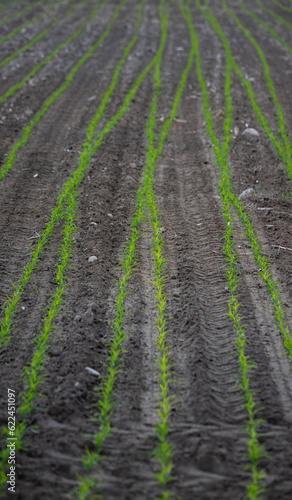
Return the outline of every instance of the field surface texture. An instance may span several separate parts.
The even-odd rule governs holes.
[[[103,499],[108,500],[292,500],[292,11],[292,0],[0,0],[0,479],[0,497],[21,500]]]

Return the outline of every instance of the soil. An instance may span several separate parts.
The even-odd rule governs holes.
[[[170,440],[175,445],[173,479],[167,489],[183,500],[240,500],[246,498],[246,486],[250,480],[245,429],[248,419],[239,382],[239,368],[235,334],[228,312],[227,266],[223,252],[224,221],[218,187],[220,174],[205,127],[200,86],[193,67],[161,158],[157,162],[155,188],[163,227],[168,318],[168,336],[175,383],[170,389],[177,399],[171,415]],[[94,450],[92,436],[99,427],[93,419],[102,378],[87,372],[86,366],[106,374],[118,278],[135,204],[135,195],[145,162],[147,143],[145,132],[153,90],[153,73],[148,74],[128,111],[95,154],[80,189],[76,239],[71,266],[67,273],[69,286],[53,331],[36,408],[30,416],[25,449],[17,452],[16,500],[74,499],[72,491],[78,484],[77,474],[86,475],[81,459],[88,448]],[[45,229],[60,189],[76,167],[88,124],[110,82],[123,48],[132,39],[138,1],[132,0],[122,8],[118,20],[103,44],[81,68],[65,93],[52,105],[32,133],[26,146],[20,149],[14,166],[0,184],[0,305],[10,298],[41,232]],[[102,462],[96,471],[101,479],[99,489],[103,499],[148,500],[162,495],[155,474],[160,469],[152,453],[156,445],[154,428],[158,420],[156,405],[158,375],[152,277],[151,231],[144,221],[135,274],[131,278],[126,304],[126,330],[125,351],[114,393],[116,405],[112,417],[113,432],[105,442]],[[259,464],[268,472],[263,500],[291,500],[292,491],[292,370],[273,313],[271,298],[261,279],[241,222],[237,219],[234,237],[240,263],[240,314],[246,327],[246,352],[256,364],[251,376],[251,385],[263,424],[259,430],[269,456]],[[256,195],[243,200],[259,240],[272,265],[271,274],[279,283],[290,332],[292,328],[292,195],[289,175],[258,122],[245,91],[234,74],[232,90],[234,121],[240,132],[232,139],[230,157],[234,190],[237,195],[252,186]],[[16,313],[12,338],[0,356],[1,425],[7,425],[7,387],[23,392],[23,368],[29,364],[38,334],[42,329],[49,301],[56,288],[55,273],[63,225],[58,225],[23,294]],[[20,138],[22,130],[47,99],[65,81],[66,75],[102,34],[118,2],[113,0],[103,5],[85,31],[0,107],[0,160],[2,165],[13,143]],[[88,16],[96,2],[88,1],[66,17],[67,6],[60,6],[54,14],[62,21],[46,37],[1,69],[0,82],[1,95],[26,75],[44,57],[67,39]],[[115,114],[134,81],[156,52],[161,37],[157,1],[147,0],[137,43],[124,67],[100,128]],[[159,99],[158,124],[170,115],[172,102],[191,47],[186,25],[176,1],[170,4],[169,34],[162,64],[162,91]],[[292,137],[291,81],[292,55],[240,8],[239,3],[231,0],[227,3],[261,46],[267,58],[275,88]],[[229,41],[236,61],[251,81],[258,101],[272,129],[277,131],[277,119],[257,52],[217,1],[211,3]],[[210,90],[211,109],[215,117],[217,134],[222,138],[225,54],[219,38],[192,2],[193,21],[200,41],[203,73]],[[4,60],[53,21],[49,16],[0,45]],[[292,48],[292,31],[248,0],[244,3],[278,32]],[[42,9],[35,7],[32,12],[0,26],[0,39]],[[268,0],[263,4],[292,23],[292,14]],[[242,134],[246,126],[257,129],[259,137]],[[9,16],[21,8],[16,2],[4,12]],[[87,262],[91,255],[98,257],[94,263]],[[291,7],[289,0],[280,2]]]

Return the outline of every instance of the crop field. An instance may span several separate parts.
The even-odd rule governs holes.
[[[103,499],[108,500],[292,500],[292,0],[0,0],[0,423],[0,497],[27,500]]]

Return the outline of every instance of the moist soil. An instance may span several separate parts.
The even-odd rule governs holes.
[[[208,500],[244,500],[250,477],[245,428],[248,419],[239,382],[239,367],[235,333],[228,312],[227,266],[223,252],[224,221],[219,191],[220,174],[206,130],[200,88],[194,66],[191,72],[155,174],[155,189],[163,228],[168,320],[168,341],[174,381],[170,389],[176,401],[172,410],[169,437],[175,448],[173,478],[168,487],[174,498]],[[94,447],[92,435],[98,431],[98,422],[94,420],[102,377],[106,372],[120,269],[135,207],[135,192],[139,186],[147,150],[146,128],[153,91],[153,73],[149,72],[127,112],[94,155],[78,195],[79,205],[75,243],[65,297],[53,330],[36,408],[28,419],[29,428],[25,438],[25,449],[17,452],[15,499],[29,500],[74,498],[73,490],[78,484],[77,475],[93,474],[84,469],[81,458]],[[0,186],[0,298],[2,306],[13,293],[13,285],[18,283],[41,232],[45,229],[60,189],[77,166],[86,129],[108,87],[124,47],[131,41],[136,20],[137,0],[131,0],[122,9],[115,24],[103,44],[79,70],[72,83],[40,121]],[[104,499],[148,500],[162,496],[156,476],[160,466],[153,456],[156,440],[158,377],[151,234],[146,220],[138,247],[137,262],[126,299],[125,350],[114,392],[115,408],[112,417],[113,431],[103,446],[103,460],[95,472],[100,480],[98,491]],[[240,310],[246,329],[246,353],[256,365],[249,378],[262,423],[259,436],[269,455],[259,463],[267,472],[263,500],[291,500],[292,490],[292,388],[291,365],[275,320],[270,295],[260,277],[244,228],[235,215],[234,241],[238,253],[240,272],[239,292]],[[238,195],[250,187],[255,193],[243,200],[265,255],[270,259],[273,279],[278,280],[290,330],[292,321],[292,197],[290,177],[259,124],[243,87],[233,74],[234,133],[230,153],[234,191]],[[56,289],[55,274],[63,225],[57,226],[20,300],[13,323],[13,336],[0,357],[1,425],[7,425],[7,387],[23,392],[23,368],[29,365],[38,335],[42,330],[50,298]],[[86,30],[0,107],[0,159],[2,165],[14,142],[20,139],[22,130],[49,97],[65,81],[66,75],[102,34],[117,4],[116,0],[104,4]],[[1,95],[26,75],[45,56],[67,39],[88,16],[96,2],[84,3],[67,17],[64,5],[53,12],[62,21],[46,37],[0,70]],[[117,111],[137,77],[156,52],[161,38],[157,1],[147,1],[137,42],[121,73],[120,80],[102,119],[100,130]],[[162,64],[162,86],[158,106],[158,129],[171,112],[172,102],[191,47],[187,28],[176,1],[171,3],[168,36]],[[203,73],[208,85],[217,134],[223,138],[225,52],[216,34],[193,2],[192,13],[200,44]],[[292,128],[291,91],[292,55],[233,1],[227,2],[264,51],[291,136]],[[257,53],[218,1],[212,5],[229,41],[236,60],[252,83],[256,97],[273,131],[277,129],[277,119]],[[53,22],[49,15],[1,45],[4,59]],[[292,31],[263,11],[251,0],[245,3],[292,46]],[[0,39],[39,11],[37,6],[32,12],[0,26]],[[292,14],[268,0],[264,4],[292,23]],[[258,130],[258,136],[242,135],[247,126]],[[16,4],[7,8],[7,16],[20,9]],[[99,371],[101,378],[88,372],[86,367]],[[92,263],[87,261],[92,255],[98,258]]]

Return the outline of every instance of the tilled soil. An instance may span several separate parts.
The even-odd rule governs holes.
[[[207,132],[200,87],[194,63],[155,174],[155,190],[163,228],[168,321],[167,325],[173,380],[170,391],[175,397],[168,437],[174,446],[172,479],[166,488],[177,498],[207,500],[238,500],[246,498],[246,488],[250,480],[246,430],[248,418],[239,381],[239,364],[233,323],[227,314],[230,297],[226,279],[227,265],[223,250],[224,223],[219,187],[220,173]],[[35,410],[29,416],[24,449],[16,453],[16,499],[75,498],[74,489],[78,484],[77,474],[88,476],[81,459],[88,449],[95,450],[92,435],[98,431],[98,423],[94,419],[102,378],[89,373],[86,366],[106,375],[121,262],[130,233],[135,200],[146,157],[148,143],[145,131],[153,92],[153,69],[146,77],[126,114],[106,137],[94,155],[78,194],[79,206],[74,250],[67,276],[69,285],[50,339],[50,345]],[[124,48],[133,37],[138,0],[130,0],[122,9],[106,40],[78,71],[72,83],[35,127],[27,143],[19,150],[14,166],[0,184],[0,305],[6,304],[48,221],[63,184],[75,170],[88,125],[109,85]],[[146,217],[138,245],[137,261],[126,298],[125,338],[121,366],[114,389],[115,407],[112,416],[112,432],[104,444],[102,461],[95,471],[99,479],[98,491],[104,499],[153,499],[162,494],[156,476],[160,468],[153,455],[156,442],[158,378],[156,317],[153,284],[152,236]],[[242,223],[235,214],[234,244],[238,253],[240,277],[239,286],[240,313],[246,330],[246,353],[255,364],[249,379],[261,420],[260,440],[269,454],[259,464],[267,473],[261,498],[268,500],[289,500],[292,494],[292,389],[291,366],[273,311],[271,297],[261,277]],[[232,181],[236,195],[251,187],[256,193],[243,201],[265,255],[270,259],[272,276],[278,282],[290,332],[292,331],[292,229],[291,184],[287,170],[260,126],[244,89],[235,75],[232,87],[234,130],[229,159],[232,170]],[[1,383],[1,425],[7,426],[7,387],[23,392],[23,368],[29,365],[56,284],[55,280],[63,227],[63,221],[55,229],[20,300],[15,315],[11,340],[2,350],[0,361]],[[38,72],[24,87],[0,106],[0,158],[2,166],[13,144],[21,137],[22,130],[50,96],[65,80],[67,74],[104,32],[118,1],[105,2],[84,32]],[[130,88],[157,51],[161,32],[157,1],[149,0],[145,5],[138,39],[122,70],[118,84],[98,128],[99,132],[119,109]],[[158,132],[171,112],[172,102],[191,48],[190,36],[177,1],[170,3],[168,36],[161,69],[162,84],[157,116]],[[1,69],[0,82],[1,96],[27,74],[38,62],[68,38],[87,17],[97,3],[89,0],[65,17],[68,5],[59,6],[53,14],[62,20],[46,37]],[[193,2],[191,6],[195,28],[199,38],[203,72],[209,89],[211,107],[218,135],[223,140],[225,51],[217,35]],[[283,109],[291,138],[292,127],[291,94],[292,54],[240,8],[238,2],[231,1],[227,4],[250,31],[266,55],[278,100]],[[230,43],[235,60],[252,83],[255,95],[273,131],[277,131],[277,119],[266,82],[263,67],[254,48],[217,1],[211,5]],[[1,45],[1,59],[9,56],[53,21],[49,15]],[[292,30],[260,9],[253,0],[244,2],[292,47]],[[39,13],[37,5],[32,12],[0,26],[0,38]],[[292,24],[292,13],[267,0],[263,4]],[[17,2],[0,12],[3,18],[21,9]],[[247,126],[258,130],[259,136],[242,135]],[[98,258],[91,264],[87,259],[94,254]],[[291,7],[289,0],[281,4]]]

